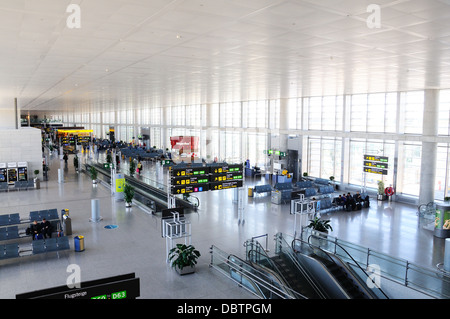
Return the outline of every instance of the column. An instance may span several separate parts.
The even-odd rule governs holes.
[[[434,201],[435,174],[436,170],[437,146],[436,139],[432,138],[437,136],[438,128],[439,95],[439,90],[435,89],[426,89],[425,92],[423,119],[423,133],[422,152],[420,182],[419,204],[425,204]]]

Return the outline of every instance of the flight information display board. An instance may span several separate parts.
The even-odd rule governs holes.
[[[209,175],[197,175],[195,176],[194,176],[175,177],[171,179],[172,186],[186,185],[195,184],[204,184],[209,183]]]
[[[171,194],[175,195],[202,192],[212,190],[218,190],[234,188],[243,186],[243,164],[213,164],[209,166],[194,167],[172,168],[170,181],[171,183]]]
[[[364,172],[368,173],[372,173],[382,175],[387,175],[388,173],[389,172],[385,169],[381,169],[373,167],[364,167]]]
[[[69,299],[73,300],[78,299],[134,299],[140,296],[140,282],[139,278],[135,277],[135,273],[128,274],[105,278],[80,283],[80,288],[70,288],[66,285],[16,295],[16,299]]]
[[[243,164],[225,164],[227,165],[215,166],[210,167],[211,173],[212,174],[217,174],[233,172],[242,172],[243,170]]]
[[[171,171],[171,177],[189,176],[202,175],[208,175],[210,172],[210,167],[193,167],[187,168],[189,167],[185,168],[173,168]]]
[[[384,156],[372,155],[367,155],[365,154],[363,158],[363,171],[367,173],[372,173],[382,175],[387,175],[388,173],[388,157]]]
[[[214,182],[228,181],[235,180],[242,180],[243,178],[243,173],[238,171],[239,172],[233,172],[221,174],[212,174],[209,181]]]
[[[233,188],[242,187],[243,185],[243,181],[241,180],[237,180],[233,181],[215,182],[210,183],[210,189],[211,191],[218,190],[229,189]]]
[[[184,194],[200,192],[208,191],[209,189],[209,183],[205,183],[207,184],[189,185],[171,186],[171,194],[176,195],[180,194]]]

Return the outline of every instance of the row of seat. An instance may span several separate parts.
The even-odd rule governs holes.
[[[330,194],[335,192],[334,187],[330,185],[331,186],[320,186],[319,189],[319,193],[324,194]]]
[[[43,219],[44,218],[48,220],[60,219],[59,218],[57,209],[49,209],[47,210],[31,211],[29,215],[30,221],[34,221],[35,220],[39,221]]]
[[[6,244],[0,245],[0,260],[3,259],[5,259],[19,257],[19,245],[16,243],[12,243],[14,244]]]
[[[37,254],[54,251],[61,250],[70,249],[69,240],[67,236],[62,236],[64,237],[55,237],[39,240],[34,240],[32,243],[32,252],[33,254]]]
[[[10,240],[12,239],[16,239],[20,238],[18,226],[10,226],[8,227],[4,227],[0,228],[0,241]]]
[[[30,180],[26,181],[15,181],[13,187],[9,187],[11,186],[7,183],[5,182],[0,183],[0,191],[19,190],[23,190],[34,189],[35,187],[34,182],[33,180]]]
[[[21,222],[20,217],[18,213],[12,213],[14,214],[10,214],[0,215],[0,226],[4,226],[18,224]]]
[[[32,242],[31,247],[31,254],[33,255],[40,254],[48,252],[58,251],[70,249],[69,239],[66,235],[62,237],[51,238],[40,240],[36,240]],[[21,257],[19,250],[19,243],[12,243],[10,244],[4,244],[0,245],[0,260],[12,258]],[[23,252],[27,252],[27,250],[23,250]],[[30,254],[25,254],[22,256],[29,255]]]

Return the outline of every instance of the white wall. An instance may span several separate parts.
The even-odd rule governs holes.
[[[42,180],[42,156],[41,131],[40,129],[24,127],[26,128],[14,129],[0,129],[0,163],[17,162],[28,162],[28,178],[31,179],[35,176],[33,172],[36,168],[40,171],[39,176]]]
[[[20,116],[16,119],[16,111],[13,109],[0,109],[0,129],[15,129],[16,127],[16,120],[18,121],[20,120]]]

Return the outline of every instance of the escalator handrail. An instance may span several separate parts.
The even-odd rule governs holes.
[[[275,278],[273,281],[278,283],[285,295],[287,295],[294,299],[298,298],[298,296],[300,296],[305,299],[307,299],[306,297],[299,293],[295,291],[290,287],[282,274],[275,270],[260,264],[254,262],[249,259],[249,264],[250,262],[251,266],[262,272],[266,272],[271,276]],[[271,264],[271,266],[277,269],[273,262],[274,261],[269,258],[268,259]],[[249,254],[253,252],[259,253],[255,250],[253,249],[249,251]]]
[[[363,272],[365,276],[371,280],[372,282],[385,297],[388,298],[388,297],[380,287],[376,286],[375,280],[370,277],[370,276],[353,257],[343,246],[338,243],[334,241],[327,239],[329,238],[323,238],[327,241],[332,243],[336,246],[337,246],[344,251],[347,255],[359,269]],[[311,236],[317,236],[312,234],[308,237],[308,241]],[[319,250],[320,248],[323,252],[323,249],[319,247]]]
[[[294,265],[301,273],[305,278],[307,281],[318,295],[320,298],[325,299],[327,298],[326,293],[324,293],[320,287],[314,280],[310,274],[304,268],[304,267],[299,261],[289,250],[285,252],[282,248],[281,252],[288,256],[288,257]],[[284,238],[280,238],[280,240],[284,241],[286,244],[289,248],[288,244]],[[295,249],[291,247],[292,251],[295,252]]]
[[[272,284],[275,280],[270,278],[265,272],[270,273],[276,280],[280,280],[271,273],[269,268],[264,267],[264,268],[260,266],[257,268],[253,265],[232,254],[230,254],[227,259],[229,263],[232,263],[240,268],[240,271],[245,273],[244,275],[256,284],[259,285],[250,277],[258,277],[259,280],[262,281],[263,287],[282,298],[288,295],[286,292]],[[230,256],[231,257],[252,268],[258,274],[267,279],[264,279],[255,274],[253,274],[249,271],[245,269],[242,265],[238,265],[230,260]],[[284,287],[283,282],[279,283],[280,287]],[[294,297],[289,294],[289,298],[294,298]]]
[[[336,264],[336,263],[332,258],[330,255],[332,253],[327,252],[319,246],[311,244],[310,242],[310,238],[313,237],[319,238],[328,242],[330,242],[335,245],[342,249],[354,263],[364,274],[368,278],[372,281],[372,283],[376,286],[374,279],[372,279],[366,271],[366,270],[361,267],[361,266],[346,249],[339,244],[334,241],[330,240],[327,238],[321,237],[314,234],[311,234],[308,238],[308,242],[307,242],[310,246],[314,246],[316,248],[320,250],[324,253]],[[377,287],[380,292],[388,299],[389,298],[380,287]],[[296,240],[298,240],[304,242],[304,241],[297,238],[293,240],[293,245]]]

